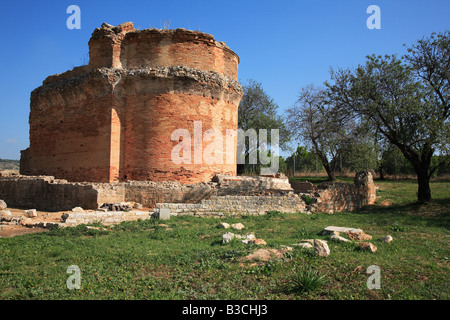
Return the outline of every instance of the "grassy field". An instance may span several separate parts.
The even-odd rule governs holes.
[[[225,218],[220,221],[231,223],[242,222],[246,229],[234,233],[243,234],[252,232],[267,242],[267,249],[298,243],[303,239],[328,239],[319,234],[323,228],[330,225],[360,228],[373,237],[372,243],[378,248],[376,253],[363,252],[356,249],[355,244],[331,242],[328,238],[331,254],[327,257],[318,257],[309,250],[297,248],[285,254],[284,258],[266,261],[250,261],[242,258],[257,249],[255,245],[249,246],[234,240],[228,244],[221,244],[222,235],[225,231],[216,227],[220,220],[213,218],[177,217],[164,222],[153,220],[123,223],[109,230],[85,230],[84,226],[16,237],[0,239],[0,299],[234,299],[238,300],[255,299],[449,299],[450,289],[449,273],[450,242],[449,233],[450,181],[433,182],[431,186],[434,200],[431,204],[420,206],[415,204],[417,186],[414,180],[375,182],[379,186],[377,204],[352,213],[328,214],[283,214],[275,212],[257,217]],[[81,271],[81,289],[69,290],[66,285],[69,275],[66,271],[70,265],[78,265]],[[369,275],[365,272],[370,265],[379,266],[381,273],[381,289],[369,290],[366,284]],[[310,269],[323,277],[324,283],[308,287],[301,287],[301,276]],[[395,241],[384,244],[377,238],[391,234]]]

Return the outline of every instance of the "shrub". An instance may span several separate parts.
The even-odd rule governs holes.
[[[301,293],[305,292],[309,292],[315,290],[326,283],[325,275],[320,274],[319,272],[310,268],[306,268],[308,269],[296,270],[290,275],[289,279],[290,284],[293,286],[292,290]]]

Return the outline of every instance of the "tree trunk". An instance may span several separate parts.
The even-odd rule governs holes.
[[[430,177],[428,174],[427,170],[422,170],[417,171],[418,188],[418,192],[417,194],[419,203],[426,203],[431,201],[432,200],[431,196],[431,192],[429,183],[430,181]]]
[[[384,174],[384,170],[383,165],[381,162],[378,167],[379,177],[380,180],[385,180]]]
[[[322,163],[324,166],[328,176],[329,181],[333,181],[332,182],[336,180],[335,175],[335,173],[331,166],[328,162],[324,163],[322,161]]]

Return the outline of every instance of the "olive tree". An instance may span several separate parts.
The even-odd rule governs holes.
[[[344,115],[350,114],[370,123],[381,133],[388,142],[397,147],[412,165],[417,176],[418,186],[418,202],[427,202],[431,201],[430,178],[440,165],[432,165],[431,159],[434,153],[438,151],[442,155],[447,155],[442,159],[447,159],[450,139],[449,116],[449,73],[450,68],[449,31],[438,35],[434,34],[421,40],[409,49],[406,56],[399,58],[395,55],[378,56],[372,55],[367,57],[366,63],[354,69],[341,69],[331,72],[331,83],[327,83],[329,97],[334,103],[339,114]]]

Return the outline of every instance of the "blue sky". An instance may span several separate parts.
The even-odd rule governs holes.
[[[248,78],[258,81],[279,106],[280,115],[294,103],[300,88],[310,83],[320,84],[329,78],[330,67],[351,67],[363,63],[367,54],[405,54],[404,43],[408,45],[429,34],[450,29],[450,0],[413,1],[395,0],[325,0],[269,1],[265,0],[191,1],[132,1],[83,1],[79,0],[63,1],[4,1],[0,11],[0,25],[2,32],[2,43],[0,53],[2,64],[2,76],[0,82],[0,159],[19,159],[21,150],[29,146],[29,127],[28,122],[30,94],[47,76],[63,72],[81,64],[88,53],[88,41],[94,29],[105,22],[115,25],[132,20],[136,28],[164,27],[164,21],[170,22],[170,28],[183,28],[210,33],[219,41],[223,41],[240,56],[239,79],[244,84]],[[81,30],[69,30],[66,26],[66,21],[70,15],[66,13],[67,7],[73,4],[81,8]],[[365,12],[369,5],[378,5],[381,10],[381,30],[369,30],[365,24],[370,15]]]

